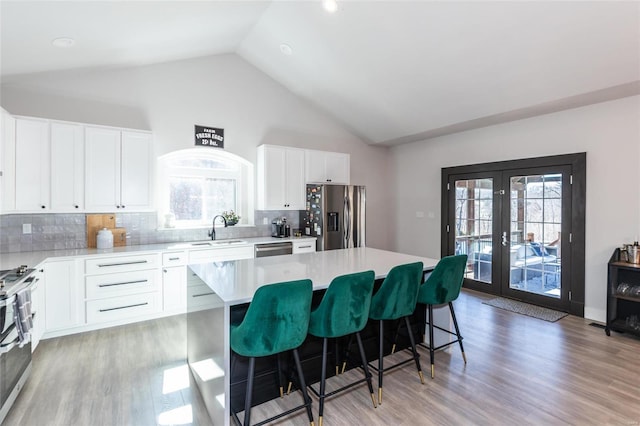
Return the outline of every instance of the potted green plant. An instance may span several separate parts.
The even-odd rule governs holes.
[[[232,226],[238,223],[240,216],[239,216],[232,210],[228,211],[224,211],[221,215],[225,218],[227,225],[228,226]]]

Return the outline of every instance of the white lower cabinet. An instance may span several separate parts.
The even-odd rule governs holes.
[[[293,241],[292,254],[309,253],[316,251],[316,239],[306,239],[301,241]]]
[[[90,258],[85,261],[85,284],[86,321],[88,325],[110,322],[127,322],[133,318],[162,313],[162,287],[159,273],[160,253],[140,255],[99,257]]]
[[[163,289],[163,309],[165,313],[178,313],[185,312],[187,304],[186,287],[186,264],[188,257],[187,252],[173,252],[163,253],[162,285]]]
[[[76,273],[76,260],[64,260],[60,261],[47,261],[44,268],[45,286],[45,324],[47,333],[79,326],[84,323],[83,300],[83,294],[82,289],[78,284]]]

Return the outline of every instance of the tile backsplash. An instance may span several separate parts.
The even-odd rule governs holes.
[[[0,214],[0,253],[64,249],[81,249],[87,247],[86,222],[85,214]],[[134,245],[204,240],[208,238],[207,233],[208,229],[158,229],[158,218],[155,212],[146,213],[116,213],[116,227],[127,228],[127,245]],[[271,235],[271,220],[285,216],[292,229],[299,228],[299,211],[255,211],[254,220],[255,226],[235,226],[224,228],[216,228],[216,239],[261,237]],[[31,234],[23,234],[23,225],[31,225]],[[263,224],[266,218],[267,224]]]

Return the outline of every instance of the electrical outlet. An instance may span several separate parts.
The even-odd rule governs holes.
[[[32,232],[32,225],[30,224],[23,224],[22,226],[23,230],[23,234],[31,234]]]
[[[423,211],[416,211],[416,218],[424,218],[425,215]]]
[[[266,218],[263,218],[263,225],[268,225],[268,218],[264,217]]]

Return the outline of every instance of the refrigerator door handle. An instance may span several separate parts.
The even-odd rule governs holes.
[[[344,213],[343,215],[344,219],[343,234],[344,242],[343,246],[346,248],[350,247],[349,243],[350,239],[350,232],[351,212],[351,208],[348,195],[344,200]]]

